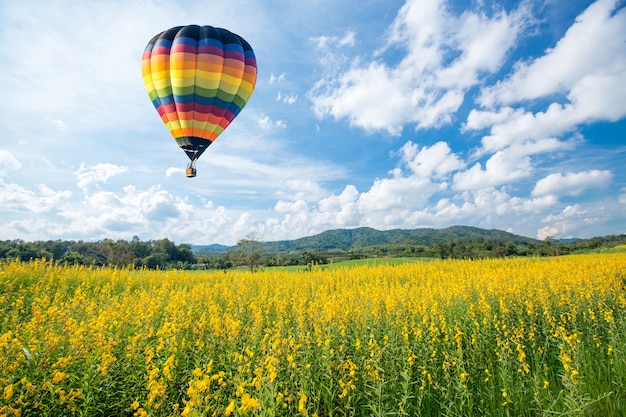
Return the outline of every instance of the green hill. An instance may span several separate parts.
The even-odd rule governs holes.
[[[340,251],[348,251],[361,248],[383,245],[416,245],[431,246],[441,243],[445,243],[457,240],[464,241],[486,240],[519,245],[538,244],[538,240],[494,229],[488,230],[474,227],[462,226],[454,226],[443,229],[426,228],[409,230],[397,229],[381,231],[367,227],[363,227],[352,229],[343,229],[329,230],[315,235],[292,240],[273,241],[264,243],[264,250],[270,253],[300,252],[307,251],[323,252]],[[228,246],[218,245],[210,245],[208,246],[192,246],[193,253],[223,253],[233,248]]]

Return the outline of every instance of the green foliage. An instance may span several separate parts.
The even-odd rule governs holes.
[[[119,240],[115,241],[108,239],[96,242],[72,241],[48,241],[26,242],[20,240],[6,241],[0,241],[0,259],[17,259],[24,261],[43,258],[55,260],[62,264],[125,267],[145,267],[149,269],[189,269],[195,265],[197,261],[190,244],[182,244],[178,245],[167,239],[142,242],[135,236],[131,241]]]

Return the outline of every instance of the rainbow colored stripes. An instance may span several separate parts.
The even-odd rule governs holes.
[[[161,118],[179,145],[193,162],[214,141],[239,113],[248,101],[255,87],[257,75],[256,58],[250,45],[241,37],[225,29],[203,26],[191,25],[171,28],[155,36],[145,48],[142,61],[142,71],[144,82],[150,98]]]

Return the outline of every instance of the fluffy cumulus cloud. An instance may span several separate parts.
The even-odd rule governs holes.
[[[39,184],[35,190],[29,189],[13,183],[8,183],[0,179],[0,211],[7,211],[23,213],[32,213],[39,214],[49,212],[55,209],[62,202],[71,197],[72,193],[68,190],[56,191],[43,184]]]
[[[534,168],[532,158],[538,155],[573,149],[576,143],[575,141],[563,141],[553,138],[547,138],[508,146],[495,152],[487,159],[484,169],[480,163],[475,164],[467,170],[454,174],[454,188],[462,190],[475,189],[510,184],[522,179],[532,176]]]
[[[420,149],[419,146],[410,141],[401,148],[402,160],[407,166],[417,177],[428,178],[432,176],[438,177],[442,177],[452,172],[464,168],[466,164],[462,161],[460,157],[452,153],[449,145],[445,142],[438,142],[432,146],[427,146]]]
[[[77,180],[77,184],[79,188],[86,192],[91,184],[104,183],[114,176],[128,171],[127,167],[117,165],[109,163],[100,163],[93,166],[89,166],[85,164],[81,164],[80,168],[75,173]]]
[[[491,132],[481,140],[485,152],[493,152],[512,144],[540,139],[544,137],[559,136],[577,129],[580,125],[600,120],[615,121],[626,116],[626,72],[624,68],[626,64],[626,30],[626,8],[617,9],[617,3],[612,0],[599,0],[583,12],[556,45],[541,56],[528,62],[519,62],[511,76],[493,85],[484,87],[478,102],[487,109],[473,109],[465,126],[469,129],[481,129],[490,127]],[[546,97],[557,98],[543,110],[533,112],[520,107],[516,108],[510,107]]]
[[[322,117],[348,118],[352,125],[372,131],[385,130],[392,134],[399,134],[405,124],[413,124],[417,128],[437,127],[449,123],[461,105],[467,90],[480,82],[482,75],[496,72],[501,66],[507,53],[513,45],[525,21],[528,12],[523,6],[510,13],[500,10],[489,16],[482,12],[468,11],[458,16],[449,13],[445,2],[435,1],[409,0],[400,10],[388,34],[388,45],[377,53],[380,58],[369,62],[358,59],[352,61],[349,68],[335,78],[336,60],[332,60],[331,76],[320,81],[310,94],[317,114]],[[388,51],[399,48],[405,51],[404,57],[395,65],[391,65],[382,59]]]
[[[546,177],[539,180],[532,192],[532,196],[539,196],[548,194],[557,195],[577,196],[589,189],[605,187],[611,182],[613,176],[611,172],[607,170],[593,170],[575,173],[570,172],[563,174],[559,173],[551,174]]]
[[[503,228],[512,216],[535,217],[537,223],[542,214],[558,203],[558,199],[552,195],[529,197],[518,197],[487,183],[456,191],[449,186],[456,174],[470,172],[460,157],[452,153],[447,143],[439,142],[431,146],[421,147],[409,141],[398,152],[398,166],[386,177],[377,179],[367,190],[361,192],[353,185],[347,185],[340,194],[322,198],[318,201],[307,202],[303,200],[281,201],[274,208],[279,215],[264,224],[272,234],[291,238],[332,228],[365,225],[381,229],[425,227],[442,227],[449,224],[473,224],[485,227]],[[530,223],[519,227],[532,227]]]
[[[557,93],[566,94],[573,91],[575,97],[593,92],[593,88],[602,84],[601,78],[616,87],[624,80],[623,61],[626,56],[623,45],[626,40],[624,29],[626,22],[626,9],[616,10],[618,2],[611,0],[599,0],[582,13],[560,41],[545,54],[527,63],[520,63],[510,78],[483,90],[480,102],[488,106],[499,104],[511,104],[547,96]],[[605,97],[596,104],[608,107],[614,104],[620,104],[618,112],[623,112],[626,104],[615,102],[615,98],[623,97],[623,88]],[[597,93],[607,93],[604,88]]]
[[[56,191],[44,184],[39,184],[31,188],[14,183],[0,177],[0,212],[27,213],[41,214],[52,211],[61,203],[71,197],[72,193],[68,190]],[[20,169],[22,165],[12,153],[4,150],[0,150],[0,175],[4,177],[8,172]]]
[[[562,236],[572,236],[575,231],[580,229],[581,222],[591,226],[603,220],[605,214],[602,209],[598,208],[585,209],[579,204],[565,206],[561,211],[547,216],[543,219],[543,223],[548,225],[539,228],[537,237],[540,239],[545,239],[549,237]]]
[[[168,192],[156,186],[143,190],[139,190],[134,185],[123,186],[123,193],[117,193],[110,191],[99,191],[92,194],[85,200],[85,204],[90,208],[88,216],[81,216],[77,219],[74,211],[68,211],[61,214],[65,217],[72,219],[74,223],[82,223],[82,227],[91,227],[97,229],[117,231],[130,230],[136,231],[165,224],[172,219],[179,219],[192,210],[188,205]]]

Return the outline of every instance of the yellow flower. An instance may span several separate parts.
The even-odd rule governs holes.
[[[139,408],[133,415],[133,416],[138,417],[146,417],[148,415],[146,411],[142,408]]]
[[[53,373],[52,382],[55,384],[57,384],[61,382],[66,377],[66,373],[57,370]]]
[[[307,398],[306,394],[302,393],[301,392],[298,406],[298,412],[302,413],[306,415],[308,414],[307,407],[306,409]]]
[[[4,400],[9,400],[13,395],[13,384],[8,384],[4,389]]]
[[[191,412],[193,408],[190,403],[187,403],[185,407],[181,413],[181,417],[188,417]],[[230,414],[226,414],[227,416]]]
[[[225,416],[230,416],[233,412],[235,409],[235,403],[232,399],[231,401],[225,410]]]
[[[244,412],[250,409],[254,409],[259,408],[260,404],[258,400],[252,397],[248,393],[244,393],[241,400],[242,404],[242,408]]]
[[[502,394],[501,394],[504,400],[501,405],[504,407],[505,407],[512,402],[511,401],[508,397],[506,390],[502,389]]]

